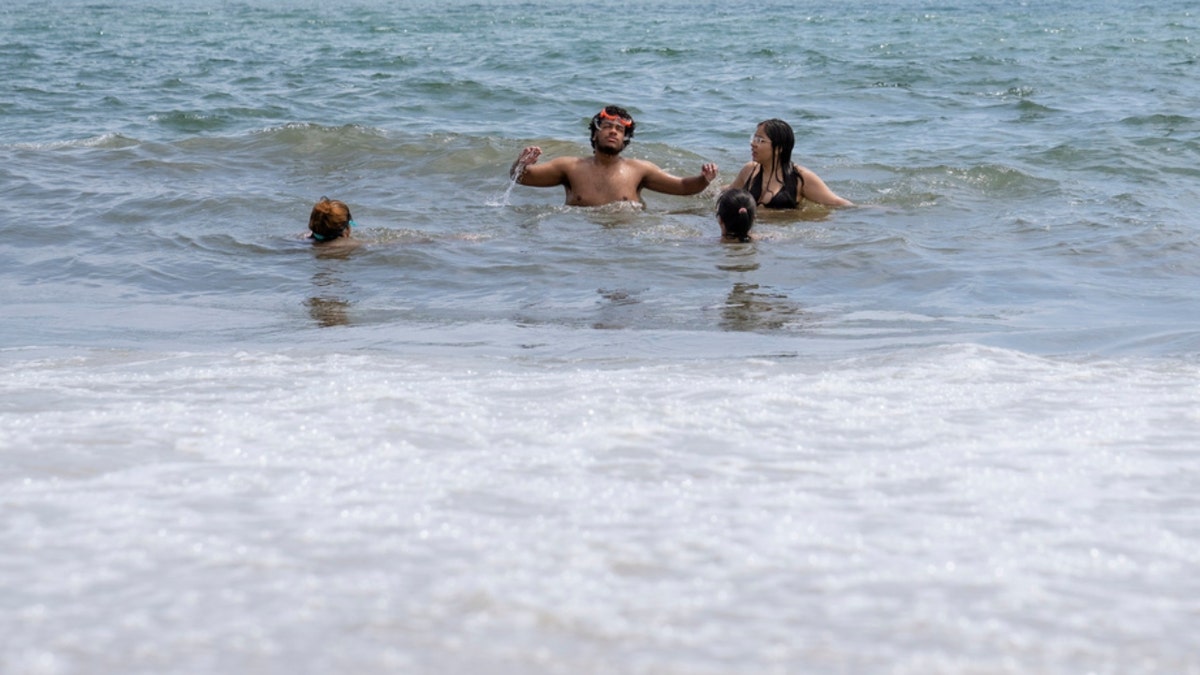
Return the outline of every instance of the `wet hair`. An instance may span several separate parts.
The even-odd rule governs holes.
[[[724,235],[736,239],[741,242],[746,242],[750,241],[749,233],[753,225],[756,214],[756,207],[754,198],[748,191],[740,188],[728,188],[718,197],[716,210],[717,216],[724,227]]]
[[[347,205],[341,201],[333,200],[323,196],[314,206],[310,215],[309,228],[315,240],[320,241],[327,241],[341,237],[353,223],[353,218]]]
[[[627,147],[633,139],[636,123],[628,112],[623,108],[618,106],[610,105],[603,108],[603,113],[612,116],[628,119],[631,123],[625,130],[624,143],[624,147]],[[597,113],[591,120],[589,124],[589,131],[592,148],[596,147],[596,136],[601,118],[601,113]]]
[[[772,118],[759,123],[764,133],[771,143],[776,161],[776,166],[781,169],[783,178],[787,179],[794,171],[794,165],[791,158],[795,143],[795,136],[793,130],[788,123],[780,119]]]

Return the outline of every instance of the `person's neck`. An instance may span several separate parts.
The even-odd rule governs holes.
[[[621,159],[620,153],[612,154],[596,149],[592,155],[597,164],[609,165],[618,163]]]

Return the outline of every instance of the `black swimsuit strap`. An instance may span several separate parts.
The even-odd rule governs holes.
[[[761,200],[763,189],[763,175],[766,169],[760,164],[758,169],[752,176],[748,178],[744,187],[750,192],[757,204],[769,208],[795,208],[799,206],[802,197],[803,183],[803,177],[796,166],[792,165],[791,175],[795,177],[795,181],[789,181],[785,174],[781,189],[772,195],[771,201],[765,202]],[[782,194],[786,203],[777,204],[776,202]]]
[[[746,182],[743,188],[747,190],[753,197],[757,203],[761,195],[762,187],[762,178],[763,168],[760,164],[758,170],[748,177]]]

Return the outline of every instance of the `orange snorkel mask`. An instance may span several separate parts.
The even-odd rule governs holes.
[[[631,118],[623,117],[608,113],[607,110],[602,109],[593,120],[593,122],[598,128],[600,121],[612,121],[617,123],[629,130],[633,126],[634,122]]]
[[[621,126],[624,130],[624,136],[625,146],[628,146],[633,137],[636,124],[634,120],[628,116],[623,116],[618,113],[610,113],[607,108],[597,113],[591,120],[590,129],[592,137],[592,146],[596,148],[596,133],[600,128],[602,124],[606,124],[614,123]]]

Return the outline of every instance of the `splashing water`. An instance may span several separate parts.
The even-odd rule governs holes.
[[[493,197],[486,202],[486,205],[491,206],[501,207],[510,205],[510,196],[525,170],[525,165],[520,165],[512,175],[505,191],[501,194]]]

